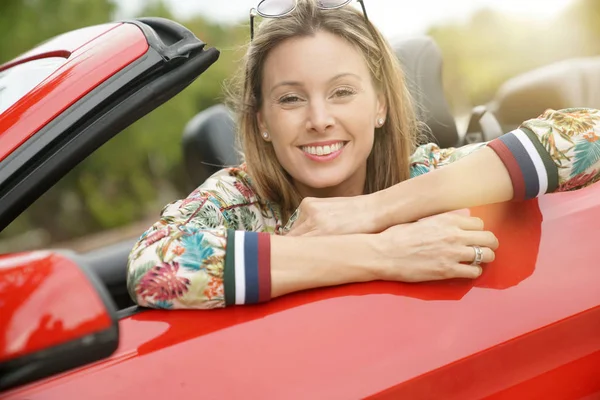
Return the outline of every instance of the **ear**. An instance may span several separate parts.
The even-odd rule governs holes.
[[[385,119],[387,115],[387,102],[385,98],[385,96],[383,92],[379,92],[377,96],[376,107],[376,117],[379,118],[383,118]]]
[[[261,132],[267,131],[267,128],[264,120],[262,111],[259,109],[256,113],[256,115],[258,126]]]
[[[267,127],[261,110],[258,110],[256,114],[257,122],[259,130],[259,134],[262,138],[264,140],[268,142],[270,142],[270,136],[269,136]]]

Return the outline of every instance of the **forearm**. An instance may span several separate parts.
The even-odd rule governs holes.
[[[271,282],[272,298],[294,292],[308,289],[349,283],[370,281],[376,279],[372,266],[374,259],[371,255],[376,254],[371,247],[371,235],[345,235],[343,236],[309,237],[297,237],[271,236]]]
[[[486,146],[466,157],[453,162],[445,161],[448,165],[402,183],[374,195],[373,210],[383,210],[377,213],[376,218],[383,229],[392,225],[447,211],[511,200],[527,200],[547,193],[579,189],[600,180],[600,139],[600,111],[579,108],[556,111],[548,110],[538,118],[526,121],[517,129],[489,142]],[[429,154],[423,163],[425,168],[430,165],[430,159],[436,159],[435,154]],[[436,160],[436,168],[442,164],[441,160]]]
[[[508,171],[498,155],[490,147],[485,147],[470,155],[445,167],[403,182],[378,193],[374,194],[374,199],[380,206],[381,211],[380,215],[381,225],[385,227],[417,220],[429,216],[453,210],[506,201],[513,199],[513,185]]]

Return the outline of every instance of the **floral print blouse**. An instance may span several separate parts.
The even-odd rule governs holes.
[[[206,309],[265,301],[270,299],[270,234],[283,234],[291,225],[285,226],[277,205],[259,198],[253,189],[251,179],[243,165],[237,168],[227,168],[216,173],[186,198],[167,205],[162,211],[160,219],[142,235],[130,254],[127,275],[128,292],[137,304],[148,307],[170,309],[182,308]],[[436,144],[428,144],[418,147],[411,158],[411,177],[417,176],[451,163],[484,146],[489,146],[497,153],[507,168],[512,181],[516,200],[532,198],[547,193],[582,188],[600,179],[600,111],[588,109],[567,109],[559,111],[548,110],[538,118],[526,121],[519,128],[488,143],[473,144],[459,148],[441,149]]]

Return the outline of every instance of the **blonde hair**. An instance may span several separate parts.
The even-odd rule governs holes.
[[[283,169],[276,156],[272,145],[261,138],[257,115],[263,100],[261,91],[263,66],[270,51],[284,41],[293,37],[310,36],[319,31],[326,31],[347,40],[361,52],[370,70],[373,83],[377,91],[383,94],[387,105],[387,114],[384,126],[376,130],[373,148],[367,160],[367,177],[364,189],[366,195],[389,187],[409,178],[409,160],[416,142],[417,124],[411,98],[399,63],[391,47],[378,30],[364,18],[361,12],[351,7],[344,7],[333,10],[320,10],[312,0],[298,0],[297,8],[290,14],[282,18],[265,19],[261,24],[248,48],[239,74],[229,95],[229,102],[237,114],[238,138],[252,183],[259,196],[281,206],[282,217],[285,221],[298,206],[302,198],[294,186],[291,176]]]

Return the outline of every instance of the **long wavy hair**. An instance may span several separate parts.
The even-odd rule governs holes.
[[[366,195],[389,187],[409,178],[409,159],[415,147],[417,132],[417,124],[413,105],[400,64],[391,47],[381,34],[359,11],[347,6],[333,10],[320,10],[312,0],[298,0],[297,8],[290,14],[282,18],[265,19],[260,25],[247,49],[239,72],[228,87],[228,104],[236,111],[238,141],[254,188],[259,196],[280,206],[284,222],[298,206],[302,199],[291,178],[278,161],[272,145],[261,138],[257,115],[263,101],[261,89],[264,63],[270,51],[290,38],[311,36],[320,31],[326,31],[344,39],[360,51],[369,68],[376,91],[383,94],[387,105],[387,113],[383,127],[376,129],[373,147],[367,161],[367,177],[364,189]]]

